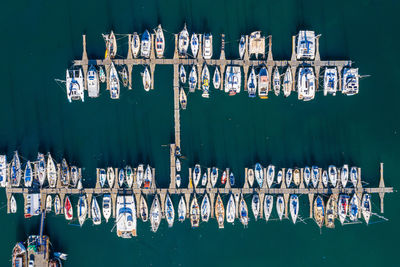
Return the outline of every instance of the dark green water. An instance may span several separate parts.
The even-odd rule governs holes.
[[[2,80],[0,92],[0,152],[10,154],[17,149],[26,158],[33,159],[39,151],[50,151],[59,162],[62,157],[84,168],[85,186],[94,185],[95,168],[108,165],[120,167],[128,163],[148,162],[157,169],[157,185],[166,187],[169,183],[169,160],[167,144],[173,141],[173,110],[172,67],[156,67],[155,91],[146,94],[142,88],[139,67],[134,72],[134,91],[122,90],[120,100],[112,102],[104,91],[99,99],[89,99],[84,103],[68,104],[64,90],[54,82],[55,77],[63,79],[71,60],[81,57],[81,34],[86,33],[89,57],[101,57],[104,53],[104,45],[100,34],[113,29],[117,33],[143,32],[160,24],[169,32],[179,32],[186,20],[190,32],[213,32],[215,39],[214,55],[218,56],[219,33],[226,33],[228,58],[237,58],[237,41],[240,35],[258,29],[273,36],[273,55],[279,59],[290,59],[292,35],[305,28],[321,33],[320,50],[322,59],[352,59],[362,74],[372,75],[360,81],[360,94],[352,97],[323,97],[320,92],[312,103],[301,103],[293,96],[288,99],[273,97],[266,101],[249,99],[244,93],[234,98],[213,90],[210,100],[202,99],[199,92],[189,95],[188,110],[181,112],[182,149],[185,156],[184,168],[199,162],[205,166],[229,167],[242,176],[244,168],[258,161],[266,165],[270,162],[280,167],[309,165],[314,163],[325,168],[328,164],[341,165],[346,162],[362,167],[363,179],[373,185],[378,185],[379,162],[385,162],[385,181],[388,186],[399,187],[397,176],[399,158],[399,86],[396,78],[400,72],[398,50],[400,40],[398,36],[400,6],[398,1],[183,1],[86,1],[28,1],[4,3],[0,16],[2,62],[0,69]],[[247,230],[238,223],[218,231],[216,221],[201,225],[199,229],[191,230],[188,220],[169,229],[164,221],[156,234],[151,233],[149,224],[138,223],[138,237],[131,240],[118,239],[110,223],[95,227],[88,221],[82,229],[66,222],[63,216],[47,216],[46,231],[56,248],[70,254],[65,266],[241,266],[250,263],[259,266],[337,266],[341,264],[357,266],[397,266],[400,211],[398,194],[392,194],[385,197],[385,216],[391,220],[383,223],[337,226],[335,230],[322,229],[322,234],[312,220],[294,225],[287,220],[280,222],[251,221]],[[1,193],[0,227],[3,231],[0,240],[0,266],[8,266],[13,244],[38,231],[39,218],[24,220],[21,212],[15,215],[6,215],[5,194]],[[305,218],[308,213],[307,196],[301,196],[301,215]],[[126,55],[127,37],[119,40],[119,55]],[[167,34],[167,57],[173,53],[172,35]],[[374,195],[373,208],[378,211],[379,199]],[[18,198],[19,208],[22,211],[22,198]]]

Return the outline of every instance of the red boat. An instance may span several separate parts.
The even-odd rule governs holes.
[[[225,184],[227,180],[227,175],[226,171],[224,171],[221,178],[221,184]]]
[[[66,196],[64,208],[64,213],[66,220],[72,220],[73,216],[73,211],[72,206],[70,200],[68,196]]]

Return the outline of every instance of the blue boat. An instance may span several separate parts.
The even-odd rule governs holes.
[[[230,185],[233,186],[234,186],[235,181],[234,174],[231,172],[229,177],[230,181]]]

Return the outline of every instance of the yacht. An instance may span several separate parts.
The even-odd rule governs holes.
[[[165,47],[165,41],[163,31],[161,25],[158,25],[156,32],[155,41],[155,45],[156,55],[158,58],[162,58],[164,53]]]
[[[194,196],[191,203],[190,208],[190,216],[191,224],[192,228],[196,228],[199,226],[200,218],[200,209],[197,200],[196,196]]]
[[[184,197],[185,196],[181,196],[178,206],[178,219],[181,223],[182,222],[185,220],[186,216],[186,203]]]
[[[37,174],[40,186],[43,186],[44,183],[46,178],[46,168],[47,170],[44,154],[40,153],[38,153],[37,160],[38,164],[37,165]]]
[[[315,84],[315,76],[312,68],[310,67],[300,67],[298,73],[298,80],[297,84],[298,88],[298,99],[301,100],[306,101],[313,100],[315,96],[316,85]]]
[[[174,207],[171,199],[168,193],[167,192],[165,203],[165,215],[168,225],[168,227],[172,227],[174,222],[175,214]]]
[[[96,197],[93,197],[91,205],[91,214],[92,220],[94,225],[100,225],[101,223],[101,211],[98,203]]]
[[[265,37],[263,36],[261,36],[261,32],[259,31],[255,31],[250,34],[249,43],[249,56],[255,55],[256,59],[258,59],[258,56],[259,54],[263,56],[265,55]]]
[[[217,66],[215,69],[213,77],[213,84],[215,89],[219,89],[221,84],[221,76],[219,71],[219,67]]]
[[[252,203],[251,205],[253,214],[256,221],[257,221],[258,217],[259,217],[260,207],[260,202],[258,193],[254,193],[252,199]]]
[[[349,96],[352,95],[358,94],[359,90],[359,81],[358,68],[345,68],[343,71],[343,84],[342,93]]]
[[[195,33],[193,33],[190,41],[190,47],[192,52],[193,58],[196,58],[199,50],[199,38],[197,34]]]
[[[57,173],[55,164],[53,159],[52,158],[50,153],[48,154],[47,169],[47,176],[49,184],[49,185],[51,188],[55,188],[56,187],[57,179]]]
[[[210,201],[208,196],[206,192],[205,194],[202,201],[201,206],[201,218],[203,222],[208,222],[209,218],[210,218],[211,208]]]
[[[215,204],[215,216],[217,220],[219,229],[223,229],[224,228],[225,212],[224,206],[221,198],[219,193],[218,192],[217,197]]]
[[[141,56],[144,58],[148,58],[150,57],[151,43],[151,38],[150,34],[148,30],[145,30],[145,31],[142,36],[141,43]]]
[[[206,59],[211,59],[211,58],[213,54],[213,48],[212,41],[213,39],[211,34],[204,34],[203,37],[203,58]]]
[[[119,99],[120,93],[120,84],[118,75],[117,71],[113,62],[112,62],[109,76],[110,90],[110,95],[111,99]]]
[[[335,96],[337,91],[338,77],[337,69],[335,68],[326,68],[324,74],[324,95],[326,96],[328,93],[333,95]]]
[[[210,75],[209,70],[206,64],[205,64],[202,71],[201,78],[201,83],[203,91],[202,96],[202,97],[207,98],[209,98],[209,93],[210,79]]]
[[[283,84],[282,82],[282,87],[283,93],[285,97],[289,97],[291,93],[293,87],[293,83],[292,72],[290,67],[289,65],[284,75]]]
[[[137,235],[136,230],[137,217],[136,216],[136,210],[133,195],[118,195],[117,197],[116,216],[116,220],[117,236],[124,238],[130,238]]]
[[[77,214],[79,223],[81,227],[85,221],[87,216],[87,210],[88,205],[87,204],[87,200],[85,195],[81,195],[79,198],[77,206]]]
[[[261,99],[266,99],[268,98],[269,84],[268,75],[268,71],[266,67],[264,66],[263,66],[260,71],[259,74],[259,87],[258,94]]]
[[[186,110],[187,102],[187,97],[185,92],[182,86],[180,89],[180,94],[179,99],[180,105],[183,110]]]
[[[144,175],[144,188],[150,188],[152,184],[153,176],[152,171],[150,165],[147,165]]]
[[[240,92],[241,82],[241,70],[239,66],[227,66],[225,77],[225,86],[224,91],[230,95],[231,96],[235,95]]]
[[[84,103],[84,80],[82,71],[81,67],[77,69],[70,70],[66,70],[66,83],[67,97],[69,102],[80,100]]]
[[[278,96],[280,93],[281,82],[280,75],[278,67],[275,67],[273,74],[273,89],[276,96]]]
[[[315,56],[315,39],[316,41],[315,32],[313,31],[304,31],[304,30],[299,32],[297,42],[296,52],[297,60],[303,59],[310,60],[314,60]]]
[[[105,194],[104,196],[103,194],[102,209],[103,215],[107,223],[109,219],[111,216],[112,207],[111,196],[110,194]]]
[[[252,67],[250,73],[249,78],[248,76],[247,86],[249,97],[254,98],[256,96],[257,86],[257,75],[255,73],[254,67]]]
[[[141,43],[139,35],[135,32],[136,33],[133,33],[131,44],[131,48],[133,57],[136,58],[138,57],[140,51],[140,47]]]
[[[104,38],[106,43],[106,47],[105,58],[109,58],[107,57],[113,58],[116,56],[117,50],[117,44],[115,35],[113,31],[110,32],[112,33],[103,35],[103,39]]]
[[[178,40],[178,52],[180,57],[186,57],[188,49],[189,43],[189,36],[186,25],[185,23],[183,30],[179,33]]]
[[[299,208],[299,199],[297,195],[291,195],[290,198],[289,202],[290,208],[290,212],[293,224],[295,224],[298,216]]]
[[[242,35],[239,42],[239,53],[240,59],[243,59],[245,51],[246,41],[246,40],[245,36]]]
[[[268,221],[272,212],[273,206],[273,196],[271,195],[265,195],[264,202],[264,217],[266,221]]]
[[[142,80],[144,88],[145,91],[149,91],[151,86],[151,80],[150,71],[149,71],[147,66],[146,66],[143,73],[142,74]]]

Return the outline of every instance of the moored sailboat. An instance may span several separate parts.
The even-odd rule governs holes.
[[[230,194],[230,195],[227,206],[226,211],[226,221],[229,223],[233,223],[235,219],[235,210],[236,210],[234,198],[232,194]]]
[[[209,70],[206,64],[205,64],[202,71],[201,77],[201,81],[202,91],[203,89],[202,97],[207,98],[209,98],[210,75]]]
[[[284,198],[282,196],[278,196],[277,199],[276,208],[278,215],[279,219],[282,220],[283,215],[285,211],[285,205]]]
[[[257,86],[257,77],[255,73],[254,67],[252,67],[250,73],[250,74],[247,81],[247,86],[249,97],[254,98],[256,96]]]
[[[263,171],[263,169],[260,163],[256,163],[254,172],[255,178],[260,188],[262,188],[264,180]]]
[[[115,179],[115,175],[114,170],[112,167],[108,167],[107,170],[107,179],[109,187],[109,188],[113,188]]]
[[[290,66],[288,66],[286,72],[285,71],[282,87],[283,93],[285,97],[289,97],[293,88],[293,83],[292,72]]]
[[[196,228],[199,226],[200,218],[200,209],[197,200],[196,196],[194,194],[190,207],[190,216],[191,224],[192,228]]]
[[[243,195],[241,195],[239,207],[239,214],[240,220],[244,227],[246,228],[248,225],[249,219],[248,212],[248,208],[246,203],[243,197]]]
[[[181,196],[178,206],[178,219],[181,223],[182,222],[185,220],[186,216],[186,203],[184,197],[185,196]]]
[[[26,187],[30,187],[32,186],[33,178],[32,166],[29,160],[26,164],[25,170],[24,173],[24,184]]]
[[[111,195],[109,194],[105,194],[104,196],[103,194],[102,209],[103,215],[107,223],[109,219],[111,216],[112,204],[111,199]]]
[[[258,193],[254,193],[252,198],[252,202],[251,206],[254,217],[257,222],[258,216],[259,218],[260,206],[260,202]]]
[[[112,61],[111,65],[109,77],[110,89],[110,98],[113,99],[119,99],[120,93],[120,84],[118,75],[117,71],[113,62]]]
[[[43,186],[44,183],[46,178],[46,163],[45,159],[44,154],[40,153],[38,153],[37,160],[38,161],[37,168],[38,166],[37,173],[38,171],[37,175],[39,182],[40,186]]]
[[[193,65],[189,75],[189,85],[190,91],[194,91],[197,85],[197,74],[196,67]]]
[[[193,58],[196,58],[199,50],[199,38],[197,34],[195,33],[193,33],[191,38],[190,41],[190,47],[192,52]]]
[[[167,192],[165,203],[165,214],[168,225],[168,227],[172,227],[174,222],[175,214],[175,213],[172,201],[168,193]]]
[[[150,215],[151,229],[154,233],[157,231],[161,220],[161,210],[160,203],[158,197],[158,195],[156,194],[153,201],[150,211]]]
[[[201,218],[203,222],[208,222],[209,218],[210,218],[211,208],[210,201],[207,193],[205,193],[205,194],[202,201],[201,206]]]
[[[278,96],[280,93],[281,82],[280,75],[278,67],[275,67],[273,75],[273,89],[276,96]]]
[[[290,212],[293,224],[295,224],[298,216],[299,208],[299,199],[297,195],[291,195],[290,198],[289,202],[290,208]]]
[[[52,158],[50,153],[48,154],[47,167],[47,176],[49,184],[50,187],[53,188],[56,186],[57,180],[57,174],[55,164],[53,159]]]
[[[215,204],[215,216],[217,220],[219,229],[223,229],[224,228],[225,212],[224,206],[221,198],[219,193],[218,193]]]
[[[151,45],[150,34],[148,30],[145,30],[143,34],[142,33],[141,44],[141,56],[144,58],[149,58],[150,56]]]
[[[259,73],[259,87],[258,94],[261,99],[266,99],[268,98],[269,86],[268,70],[267,69],[264,65],[260,70]]]
[[[79,198],[77,206],[77,212],[78,220],[81,227],[84,223],[86,219],[87,215],[87,202],[86,197],[85,195],[81,195]]]
[[[206,33],[206,34],[203,35],[203,58],[206,59],[211,59],[211,58],[213,54],[213,48],[212,41],[213,39],[211,34]]]
[[[146,222],[148,220],[149,216],[148,207],[147,202],[143,195],[141,195],[140,199],[140,203],[139,210],[140,216],[143,222]]]
[[[161,25],[158,25],[158,26],[155,32],[156,32],[155,41],[155,45],[156,55],[158,58],[162,58],[164,53],[165,47],[165,41],[163,31]]]
[[[314,203],[313,209],[313,213],[315,221],[320,228],[321,228],[324,222],[325,211],[324,202],[321,196],[318,195],[315,200]]]
[[[69,200],[69,196],[66,196],[65,199],[64,207],[64,211],[65,219],[68,220],[72,220],[73,216],[73,211],[70,199]]]
[[[371,196],[368,194],[364,194],[362,199],[361,208],[362,214],[367,225],[369,224],[369,222],[371,215],[372,210],[371,203]]]
[[[141,43],[139,35],[135,32],[134,32],[132,37],[131,46],[132,54],[134,58],[137,58],[139,54],[140,50],[140,47]]]
[[[337,217],[337,208],[338,202],[337,195],[335,194],[331,194],[326,205],[326,209],[325,224],[327,228],[334,228],[335,226],[335,222],[334,222]]]
[[[146,66],[143,73],[142,74],[142,78],[143,86],[145,91],[149,91],[151,86],[151,80],[150,71],[149,71],[147,66]]]
[[[213,84],[215,89],[219,89],[221,84],[221,76],[219,71],[219,67],[217,66],[215,69],[213,77]]]
[[[94,97],[94,98],[99,96],[99,90],[100,86],[99,81],[99,76],[97,70],[95,66],[91,65],[89,68],[87,76],[87,82],[88,96],[90,97]]]
[[[94,225],[100,225],[101,223],[101,211],[98,203],[96,197],[93,197],[91,205],[91,214],[92,220]]]
[[[183,30],[179,33],[178,38],[178,53],[180,57],[186,57],[189,44],[189,34],[187,30],[186,24],[185,23]]]

